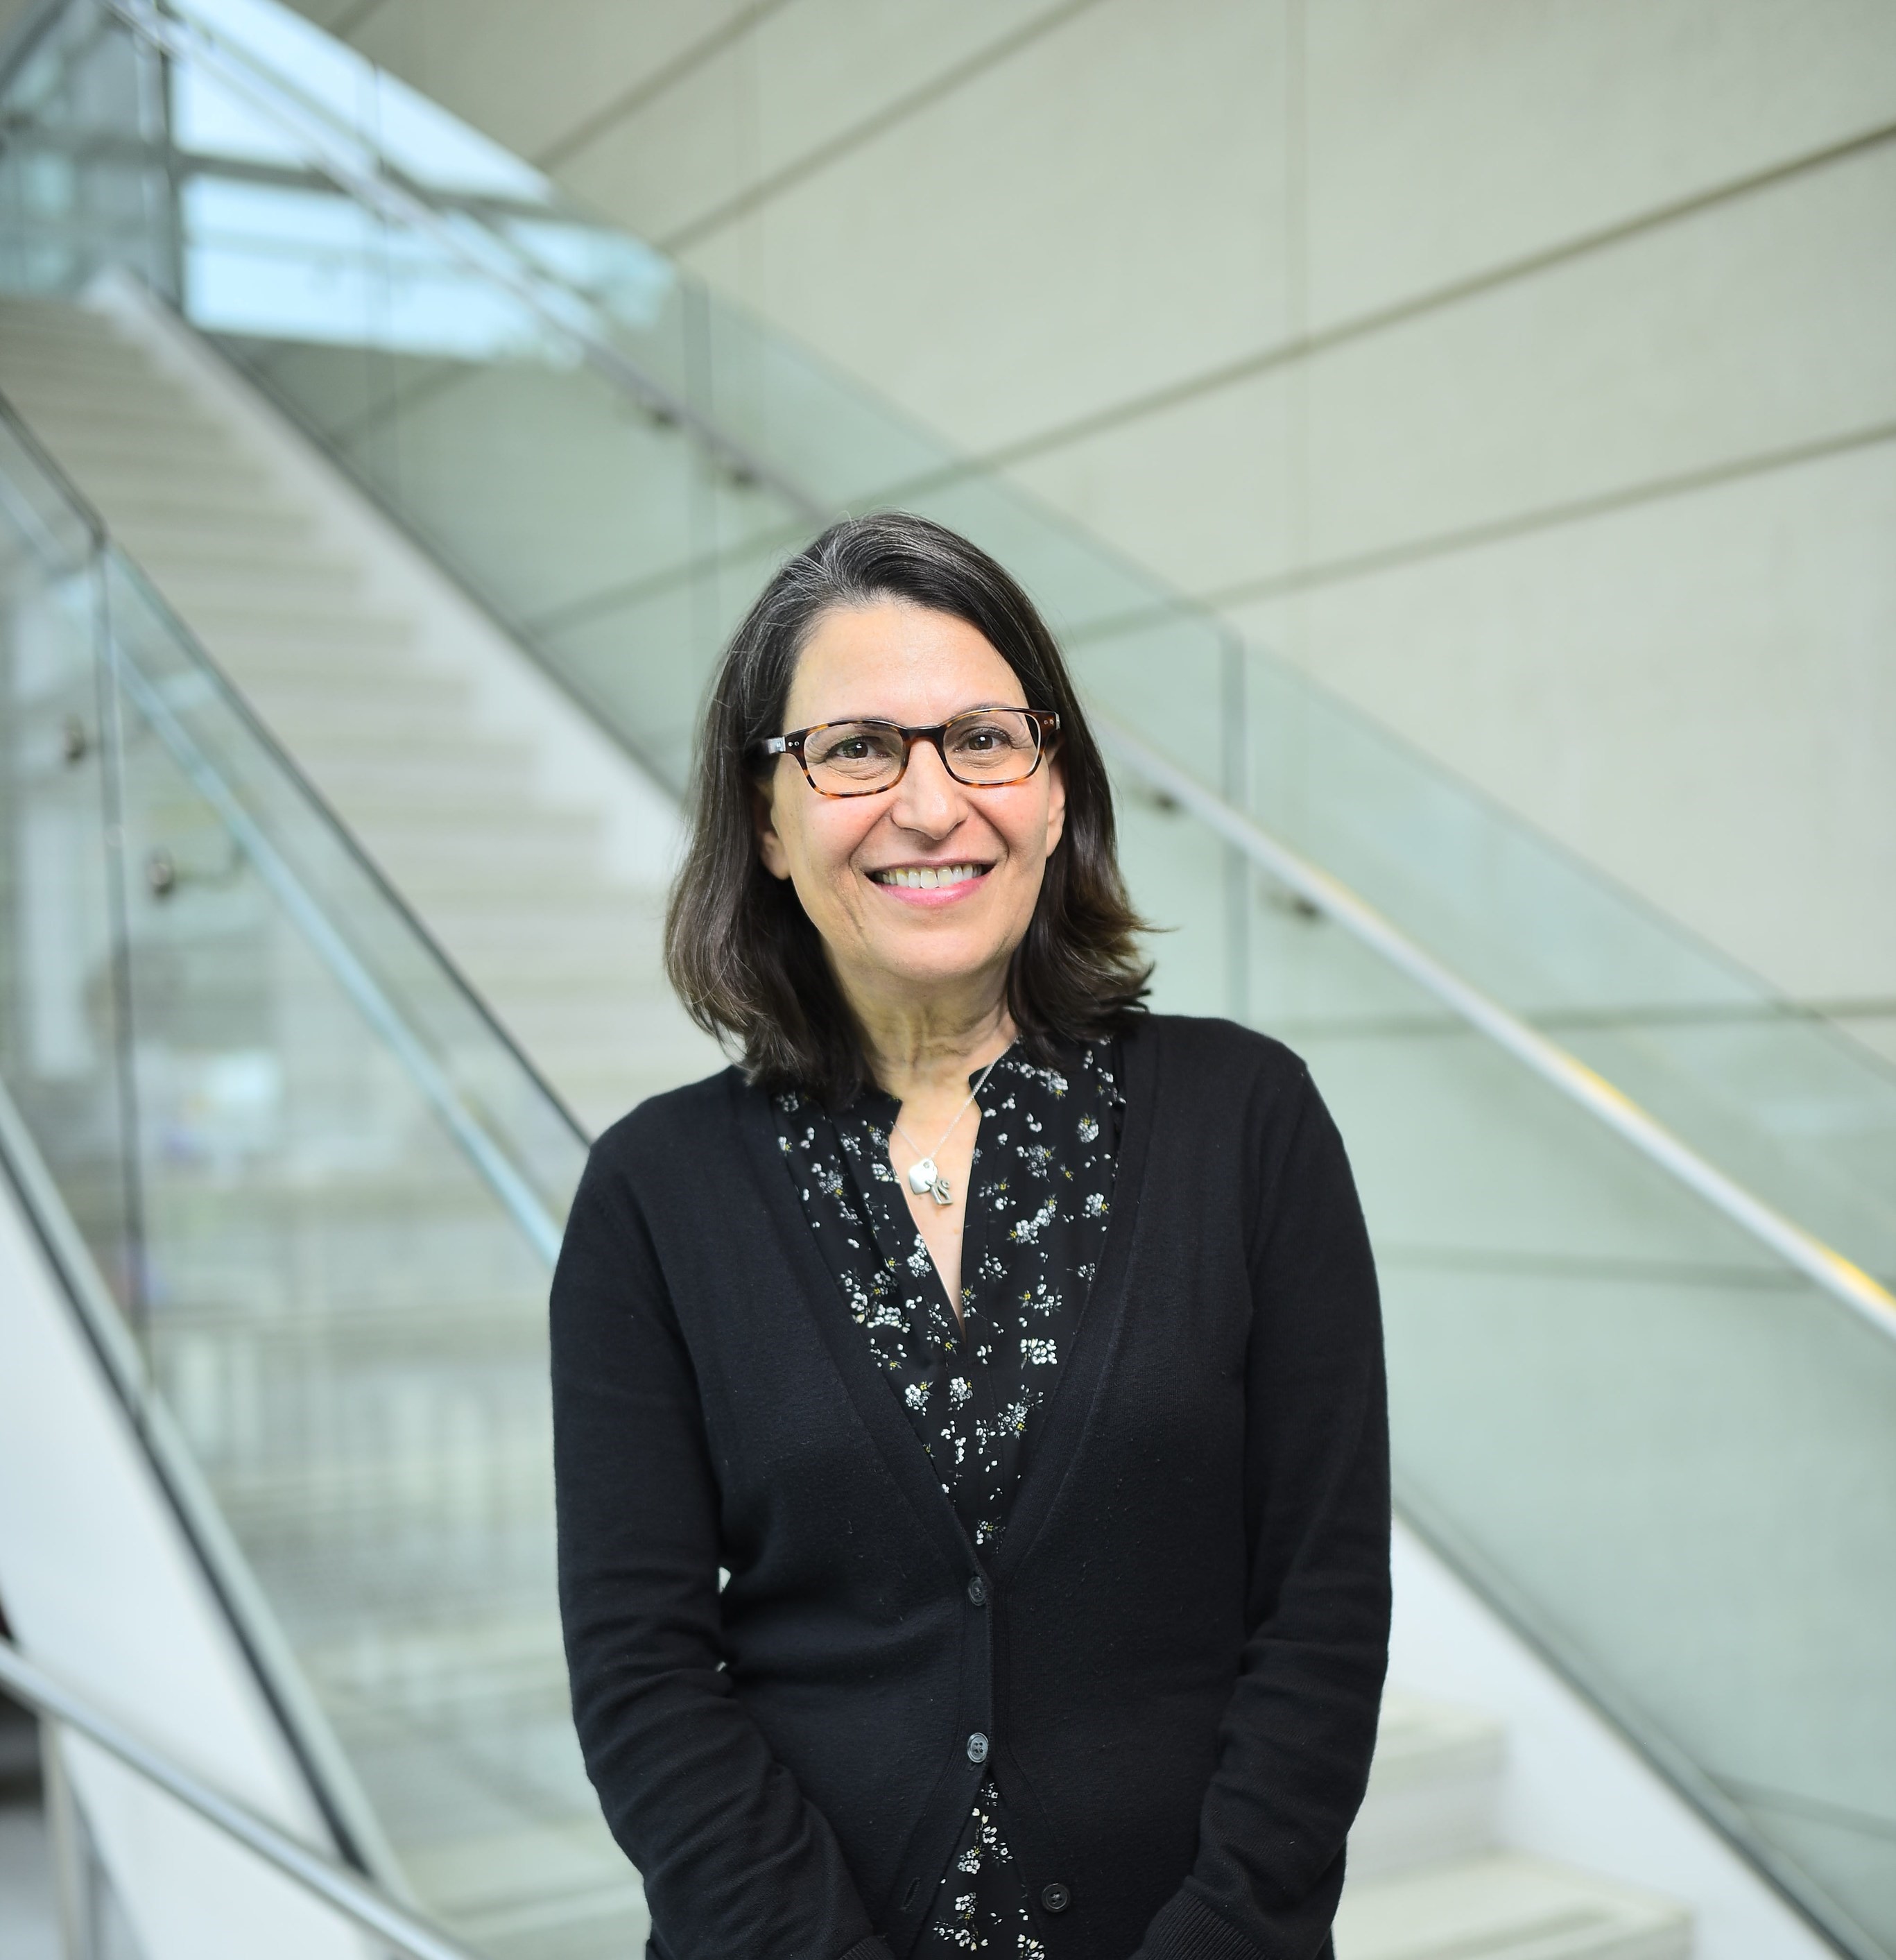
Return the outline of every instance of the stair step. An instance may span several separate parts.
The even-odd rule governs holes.
[[[262,473],[234,462],[227,466],[208,469],[177,460],[167,468],[114,451],[95,451],[62,445],[52,451],[116,531],[122,527],[121,511],[155,508],[209,525],[233,520],[244,522],[257,514],[285,511],[290,508],[278,498]]]
[[[125,344],[103,314],[72,301],[24,293],[9,294],[0,301],[0,324],[22,334],[40,331],[62,345],[87,336],[108,337],[115,345]]]
[[[272,679],[287,687],[307,678],[326,678],[326,658],[367,648],[395,648],[412,646],[416,637],[415,622],[406,616],[326,603],[307,604],[290,597],[260,604],[238,593],[202,594],[189,605],[173,599],[177,609],[207,638],[214,632],[231,641],[240,640],[255,648],[259,663],[269,663]],[[463,685],[457,676],[442,675],[442,685],[454,689]]]
[[[354,688],[317,670],[291,674],[274,670],[253,672],[244,657],[246,642],[212,626],[201,630],[203,640],[252,698],[264,718],[296,745],[307,727],[316,726],[353,733],[395,717],[435,727],[450,725],[464,712],[469,689],[457,678],[415,669],[401,660],[391,660],[372,689]]]
[[[498,998],[509,998],[498,990],[511,975],[532,988],[545,978],[569,973],[632,976],[659,971],[661,940],[657,929],[613,916],[587,893],[508,894],[508,903],[469,904],[465,894],[445,898],[428,912],[430,927],[466,972],[485,986],[491,976]]]
[[[469,736],[453,745],[405,755],[364,753],[356,746],[328,750],[307,743],[304,757],[310,773],[351,807],[370,807],[406,788],[417,800],[431,803],[437,796],[481,795],[489,804],[517,797],[526,801],[535,760],[529,746],[489,737]]]
[[[194,507],[169,494],[143,499],[122,492],[116,498],[112,520],[122,546],[142,562],[148,558],[154,574],[157,562],[181,562],[292,550],[314,535],[314,524],[307,513],[285,503],[262,504],[233,501],[227,509]]]
[[[409,826],[422,832],[450,828],[463,836],[479,827],[515,826],[511,811],[523,807],[533,812],[533,821],[583,824],[584,837],[596,844],[600,829],[593,813],[536,803],[526,767],[517,765],[474,776],[391,767],[373,774],[361,771],[346,779],[346,801],[352,822],[383,835]],[[342,786],[325,772],[325,786],[340,799]]]
[[[596,962],[556,972],[504,971],[490,958],[482,961],[477,978],[482,991],[492,991],[498,979],[506,985],[513,1029],[524,1041],[531,1030],[590,1025],[595,1018],[604,1026],[609,1010],[621,1018],[644,1016],[657,1006],[670,1010],[674,1004],[654,947],[642,964],[618,963],[603,968]]]
[[[568,1051],[582,1052],[590,1065],[620,1060],[628,1070],[649,1068],[675,1051],[675,1043],[663,1029],[652,1025],[662,1004],[657,985],[643,991],[628,988],[620,995],[537,1007],[529,1000],[511,1003],[509,1025],[526,1053],[556,1057]]]
[[[523,1336],[543,1344],[546,1333],[542,1302],[504,1293],[482,1293],[457,1286],[415,1298],[412,1278],[385,1274],[380,1292],[359,1287],[314,1301],[301,1300],[262,1307],[253,1299],[169,1303],[164,1309],[157,1345],[160,1367],[185,1344],[199,1340],[215,1348],[231,1340],[253,1344],[262,1352],[347,1343],[350,1351],[399,1354],[439,1349],[459,1354],[511,1344]]]
[[[510,833],[489,830],[479,838],[462,838],[450,830],[431,836],[408,827],[390,835],[365,823],[361,829],[364,842],[415,903],[423,902],[427,896],[471,880],[483,889],[531,889],[542,881],[565,881],[577,889],[590,883],[591,861],[599,846],[596,835],[572,839],[550,824],[542,829],[538,813]]]
[[[403,858],[398,865],[391,857],[386,865],[412,906],[450,947],[457,943],[447,928],[453,915],[491,910],[518,921],[520,931],[538,930],[545,912],[575,918],[609,916],[609,901],[590,864],[575,861],[571,853],[548,853],[542,859],[508,859],[485,864],[444,854],[437,859]],[[380,862],[383,855],[365,835],[364,840]]]
[[[1518,1854],[1497,1853],[1426,1867],[1362,1885],[1347,1884],[1335,1929],[1337,1960],[1686,1960],[1692,1942],[1690,1915],[1675,1902]]]
[[[272,501],[271,485],[259,467],[228,444],[217,449],[191,449],[183,456],[166,446],[147,449],[119,439],[103,428],[46,443],[75,477],[84,473],[103,494],[113,488],[148,500],[167,500],[187,506],[213,504],[244,510],[255,501]]]
[[[21,381],[13,364],[0,356],[0,375],[24,412],[46,431],[49,441],[123,440],[138,443],[174,444],[234,453],[230,439],[187,402],[168,390],[148,383],[103,390],[94,382],[74,378],[71,382],[44,376]]]
[[[66,348],[52,348],[31,335],[21,336],[0,321],[0,374],[10,387],[50,401],[80,406],[120,401],[135,403],[158,397],[176,405],[186,399],[174,383],[138,352],[120,344],[84,345],[77,356]]]
[[[193,558],[173,551],[145,552],[141,557],[145,568],[182,613],[200,606],[224,612],[272,617],[288,611],[299,615],[317,610],[341,613],[350,609],[352,595],[364,584],[361,567],[349,560],[323,555],[312,549],[231,550],[227,546],[219,552]]]
[[[1471,1856],[1489,1848],[1506,1746],[1502,1725],[1482,1713],[1392,1688],[1385,1694],[1368,1792],[1350,1838],[1349,1869],[1354,1879],[1367,1879],[1433,1860]]]
[[[49,449],[69,463],[75,476],[83,469],[104,475],[189,481],[195,476],[233,475],[261,484],[261,476],[223,433],[192,421],[162,428],[122,418],[94,418],[68,422],[29,411],[29,418]]]
[[[523,809],[556,822],[571,819],[585,822],[589,848],[596,848],[604,832],[593,813],[537,802],[528,768],[514,757],[485,771],[479,784],[444,768],[434,767],[434,756],[424,755],[406,768],[397,758],[379,773],[358,771],[343,777],[332,772],[324,758],[306,757],[311,775],[335,805],[347,810],[352,827],[387,835],[409,825],[418,829],[452,828],[464,835],[468,827],[506,822],[497,812]]]
[[[362,699],[320,682],[276,694],[260,685],[254,690],[259,709],[300,759],[306,757],[311,778],[321,781],[317,760],[325,754],[345,746],[399,756],[410,752],[419,756],[454,752],[459,737],[459,703],[446,704],[434,698]]]
[[[38,323],[0,316],[0,371],[25,381],[83,382],[95,371],[107,382],[123,377],[148,380],[154,371],[151,364],[107,328],[72,329],[56,335]]]
[[[469,799],[427,799],[412,794],[398,798],[367,797],[353,808],[379,838],[428,853],[457,846],[475,858],[517,838],[527,837],[575,850],[596,848],[603,827],[596,812],[547,803],[533,803],[512,810],[498,807],[491,797],[484,805]]]

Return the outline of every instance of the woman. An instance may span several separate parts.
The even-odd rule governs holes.
[[[739,1068],[645,1103],[599,1139],[574,1203],[552,1296],[561,1589],[578,1735],[610,1825],[643,1877],[663,1960],[871,1960],[967,1954],[1096,1960],[1305,1960],[1325,1951],[1375,1731],[1388,1628],[1388,1478],[1379,1322],[1371,1260],[1341,1144],[1300,1063],[1277,1042],[1226,1023],[1147,1016],[1103,768],[1055,645],[1021,588],[985,553],[931,522],[896,514],[838,523],[775,575],[732,641],[711,698],[688,857],[667,921],[669,971],[695,1016],[740,1053]]]

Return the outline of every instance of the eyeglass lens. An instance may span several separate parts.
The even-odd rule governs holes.
[[[947,769],[958,780],[974,785],[998,785],[1021,780],[1032,773],[1039,755],[1039,726],[1031,714],[1016,711],[995,709],[960,717],[947,724],[941,745]],[[889,724],[864,721],[832,724],[813,732],[806,740],[803,755],[813,781],[819,788],[861,791],[893,784],[902,773],[905,750],[903,733]]]

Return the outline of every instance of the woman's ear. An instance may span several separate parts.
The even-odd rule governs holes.
[[[752,784],[752,821],[759,858],[766,870],[780,880],[787,880],[791,875],[788,855],[774,822],[774,778]]]
[[[1046,854],[1050,858],[1064,835],[1066,804],[1066,788],[1064,771],[1058,753],[1048,758],[1045,765],[1049,775]]]

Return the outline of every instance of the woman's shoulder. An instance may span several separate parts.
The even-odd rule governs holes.
[[[1195,1153],[1236,1149],[1260,1191],[1282,1187],[1287,1177],[1309,1188],[1328,1188],[1350,1181],[1347,1157],[1336,1122],[1302,1057],[1287,1045],[1260,1031],[1217,1017],[1151,1015],[1140,1039],[1148,1043],[1147,1080],[1155,1091],[1152,1155],[1160,1161],[1195,1161]]]
[[[1286,1044],[1261,1031],[1221,1017],[1151,1013],[1137,1017],[1125,1036],[1129,1059],[1141,1050],[1169,1086],[1189,1087],[1199,1085],[1225,1093],[1239,1086],[1271,1093],[1295,1093],[1307,1083],[1309,1071],[1303,1058]]]
[[[701,1178],[720,1153],[740,1148],[740,1111],[744,1099],[762,1093],[747,1083],[739,1068],[731,1068],[645,1099],[601,1132],[591,1145],[588,1170],[639,1179],[686,1169]]]

